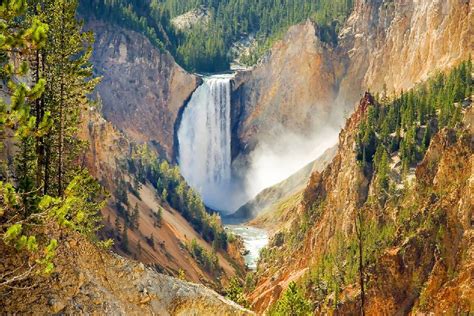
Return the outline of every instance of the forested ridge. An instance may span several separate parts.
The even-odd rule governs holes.
[[[255,64],[258,60],[270,47],[273,42],[282,36],[289,26],[299,23],[309,18],[315,21],[319,26],[319,35],[323,41],[333,44],[337,42],[337,35],[342,24],[352,10],[353,0],[264,0],[260,1],[236,0],[226,0],[222,1],[202,0],[183,1],[175,0],[154,0],[147,2],[132,0],[81,0],[81,14],[87,18],[95,17],[113,22],[120,26],[127,27],[145,34],[158,48],[169,50],[180,64],[190,71],[205,72],[215,72],[228,70],[232,59],[231,47],[237,41],[250,35],[256,38],[257,44],[251,51],[240,59],[242,63],[250,65]],[[210,12],[210,23],[199,23],[186,30],[179,30],[172,26],[171,21],[174,17],[197,8],[203,8]]]
[[[127,183],[122,179],[119,183],[117,190],[114,194],[116,198],[116,208],[120,215],[124,217],[129,226],[134,227],[133,220],[133,212],[122,207],[130,208],[127,196],[127,191],[131,191],[135,195],[139,196],[138,192],[141,186],[151,183],[156,193],[156,198],[160,200],[162,204],[167,203],[172,207],[180,212],[183,216],[204,239],[213,245],[215,251],[221,249],[226,250],[228,237],[221,224],[220,216],[216,213],[209,213],[206,209],[200,195],[191,188],[186,182],[180,173],[178,166],[171,165],[165,160],[160,159],[148,146],[144,145],[135,147],[127,160],[122,162],[122,168],[129,171],[130,174],[134,176],[133,186]]]
[[[355,149],[357,166],[369,180],[371,188],[365,201],[355,214],[355,231],[346,236],[339,232],[333,237],[332,245],[310,265],[308,270],[300,280],[291,283],[275,304],[269,310],[269,315],[305,315],[328,308],[336,310],[340,305],[344,291],[355,285],[362,289],[356,300],[362,300],[358,308],[377,291],[377,287],[381,287],[378,273],[383,270],[381,259],[391,247],[402,247],[400,241],[406,241],[421,232],[425,234],[419,246],[424,249],[436,249],[441,260],[445,260],[451,250],[443,244],[449,237],[449,222],[446,218],[450,208],[455,210],[457,206],[441,204],[451,190],[459,190],[465,183],[456,178],[447,188],[438,188],[423,179],[428,177],[424,172],[436,170],[436,160],[427,159],[426,167],[420,167],[434,138],[450,137],[460,143],[472,144],[472,137],[463,122],[463,113],[471,106],[472,86],[472,61],[468,59],[446,73],[439,73],[414,88],[396,95],[388,95],[386,91],[376,95],[366,93],[362,103],[362,118],[356,127]],[[273,262],[272,269],[279,267],[277,263],[303,247],[305,238],[323,217],[324,212],[328,212],[328,201],[321,192],[314,196],[309,184],[304,194],[305,212],[287,229],[276,234],[270,244],[261,254],[261,263]],[[419,308],[424,308],[427,300],[423,281],[420,274],[414,278],[415,296],[419,298]],[[470,163],[466,160],[449,166],[454,174]],[[430,261],[432,254],[421,255],[422,251],[416,250],[420,261]],[[450,263],[448,271],[454,276],[454,264]],[[396,216],[387,215],[397,209]],[[430,208],[421,213],[424,206]]]

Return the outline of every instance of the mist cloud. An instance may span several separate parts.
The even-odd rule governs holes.
[[[261,141],[257,147],[250,155],[250,166],[245,178],[245,185],[248,196],[252,198],[264,189],[276,184],[286,179],[317,158],[326,150],[337,143],[339,131],[340,129],[338,125],[330,125],[315,129],[309,136],[299,135],[290,131],[286,131],[282,128],[281,133],[272,140],[267,140]]]

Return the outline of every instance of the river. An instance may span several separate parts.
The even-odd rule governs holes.
[[[268,243],[269,239],[267,231],[263,229],[258,228],[250,226],[239,224],[228,224],[224,226],[228,230],[239,236],[243,239],[245,250],[246,248],[246,254],[244,257],[246,263],[249,269],[256,270],[257,264],[259,258],[260,250],[265,247]]]

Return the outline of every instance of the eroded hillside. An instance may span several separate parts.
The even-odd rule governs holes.
[[[474,155],[472,109],[469,99],[456,105],[458,111],[463,107],[463,119],[453,128],[444,128],[434,135],[424,156],[418,165],[407,166],[397,150],[380,163],[380,154],[376,154],[375,162],[366,164],[360,153],[360,128],[378,105],[368,93],[361,101],[340,135],[337,155],[324,171],[313,173],[302,197],[286,208],[293,209],[287,225],[274,235],[259,264],[256,277],[256,285],[249,295],[254,309],[260,313],[269,310],[276,313],[284,307],[279,300],[291,282],[295,282],[312,305],[303,305],[319,313],[335,312],[350,313],[361,309],[361,272],[364,286],[364,309],[367,314],[388,314],[418,312],[447,312],[457,314],[472,311],[473,291],[473,231],[472,168]],[[421,136],[414,136],[418,143],[422,141]],[[364,264],[361,269],[359,253]]]
[[[171,206],[148,180],[143,183],[139,183],[137,176],[129,171],[126,166],[136,145],[115,129],[112,124],[103,119],[97,111],[91,110],[83,114],[83,127],[80,136],[89,143],[89,151],[85,154],[83,162],[93,174],[111,194],[111,198],[102,213],[105,227],[102,231],[104,236],[115,240],[114,250],[127,257],[134,258],[159,270],[176,276],[181,275],[184,279],[194,282],[203,283],[219,290],[233,276],[241,277],[244,270],[244,264],[240,253],[242,247],[238,240],[228,243],[227,250],[222,250],[216,254],[217,266],[211,269],[191,255],[189,246],[194,239],[209,255],[214,252],[210,244],[182,214]],[[127,230],[125,240],[124,230]]]
[[[88,23],[87,28],[93,30],[95,34],[94,53],[91,60],[94,64],[96,73],[104,78],[96,89],[102,100],[104,117],[111,122],[135,142],[147,142],[153,145],[165,157],[170,160],[174,160],[175,140],[175,132],[180,111],[198,85],[200,80],[197,76],[188,73],[176,64],[170,53],[159,51],[144,35],[115,25],[109,25],[103,22],[93,21]]]

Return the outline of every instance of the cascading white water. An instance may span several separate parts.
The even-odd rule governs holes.
[[[219,210],[230,210],[229,197],[231,182],[231,128],[230,124],[231,80],[231,75],[219,75],[205,78],[203,84],[195,90],[183,114],[178,132],[179,150],[179,162],[182,174],[189,184],[201,194],[206,205]]]

